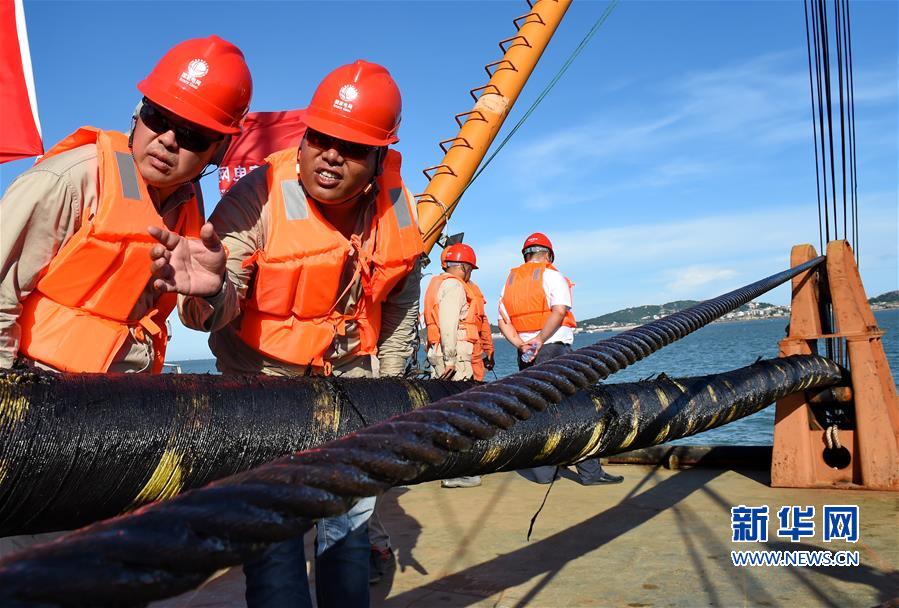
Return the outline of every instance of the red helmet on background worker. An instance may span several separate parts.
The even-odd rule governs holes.
[[[533,249],[533,251],[528,251],[534,248],[543,248],[548,249],[552,257],[554,257],[554,253],[552,244],[548,237],[544,234],[539,232],[535,232],[526,238],[522,247],[522,254],[525,255],[540,250],[538,249]]]
[[[445,248],[441,255],[441,266],[446,269],[447,262],[461,262],[470,264],[475,269],[477,269],[475,252],[469,245],[461,243],[456,243]]]
[[[357,59],[354,63],[338,67],[326,76],[318,86],[306,111],[305,121],[309,128],[345,141],[377,146],[386,146],[397,142],[402,106],[400,90],[384,66]]]
[[[184,119],[213,131],[225,134],[236,134],[240,132],[240,124],[248,109],[252,92],[252,79],[243,54],[236,46],[214,35],[206,38],[191,39],[177,44],[166,53],[146,78],[138,84],[138,88],[150,101]]]

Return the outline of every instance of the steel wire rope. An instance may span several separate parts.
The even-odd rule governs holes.
[[[852,135],[846,124],[850,122],[849,98],[850,100],[848,54],[846,46],[845,17],[848,6],[848,0],[834,0],[835,26],[835,34],[837,49],[840,101],[841,172],[841,177],[843,197],[843,210],[844,232],[845,237],[855,253],[857,236],[856,225],[854,218],[851,224],[852,228],[851,236],[849,230],[850,225],[849,217],[854,217],[854,210],[851,216],[847,216],[847,210],[852,204],[849,199],[852,193],[851,186],[847,197],[847,182],[851,179],[852,167],[851,149]],[[842,354],[841,365],[849,367],[848,349],[845,339],[840,340]],[[849,140],[849,168],[847,173],[847,136]]]
[[[846,146],[846,102],[844,98],[844,77],[842,31],[842,17],[840,9],[840,0],[834,0],[835,41],[836,45],[839,103],[840,143],[841,165],[842,206],[843,216],[844,238],[849,240],[848,223],[847,191]]]
[[[833,115],[831,87],[830,46],[826,4],[824,0],[819,0],[820,5],[819,12],[819,24],[821,40],[822,64],[824,80],[824,99],[826,103],[826,111],[828,127],[828,140],[830,169],[831,195],[833,210],[834,240],[839,239],[839,227],[837,223],[836,178],[834,151]]]
[[[844,129],[843,138],[844,189],[846,192],[844,204],[844,211],[847,215],[846,219],[848,239],[854,250],[856,237],[855,226],[853,219],[852,200],[852,160],[851,151],[852,139],[851,128],[848,54],[845,25],[845,15],[846,5],[840,8],[840,17],[836,28],[840,38],[842,90],[843,97],[841,101],[843,107],[842,124],[840,128]]]
[[[811,113],[811,120],[813,128],[813,146],[815,161],[815,169],[817,202],[819,237],[819,251],[824,252],[824,243],[822,210],[819,162],[818,155],[817,126],[815,120],[815,112],[816,108],[814,92],[814,78],[812,70],[812,45],[809,21],[808,0],[804,2],[805,23],[807,48]]]
[[[175,595],[199,584],[217,569],[243,562],[269,545],[304,533],[316,518],[336,515],[347,510],[357,497],[374,495],[413,479],[429,466],[444,464],[452,453],[469,450],[476,439],[487,439],[542,410],[655,352],[805,271],[812,270],[826,259],[819,257],[658,320],[488,384],[481,385],[310,450],[291,455],[125,516],[95,524],[50,544],[34,548],[0,562],[0,602],[5,606],[121,605],[127,600],[130,605]]]
[[[853,227],[854,237],[853,247],[857,264],[859,260],[859,243],[860,237],[858,229],[857,169],[855,106],[854,83],[854,74],[852,54],[850,8],[847,0],[844,13],[845,19],[845,35],[848,72],[848,85],[849,93],[848,98],[850,113],[850,131],[851,185],[853,216]]]
[[[833,124],[830,109],[830,72],[828,34],[825,0],[809,0],[812,15],[813,37],[815,52],[815,74],[817,94],[817,104],[821,152],[820,160],[823,189],[823,205],[825,224],[825,244],[839,238],[836,209],[836,200],[833,152]],[[826,333],[833,333],[835,329],[833,313],[829,292],[825,290],[822,294],[822,318],[826,325]],[[827,356],[843,362],[841,344],[835,338],[826,338],[825,345]],[[833,203],[833,217],[831,218],[831,199]],[[831,233],[831,220],[834,229]],[[827,181],[831,182],[830,188]]]
[[[596,32],[605,22],[618,4],[620,0],[611,0],[604,11],[571,54],[559,70],[508,133],[465,185],[450,205],[446,205],[431,227],[424,235],[425,240],[432,236],[443,219],[448,217],[451,212],[457,205],[467,190],[492,161],[535,110],[564,74],[577,57],[588,44]]]
[[[827,242],[841,238],[838,210],[837,166],[836,153],[840,151],[839,172],[841,200],[843,211],[842,237],[851,243],[857,260],[858,225],[856,137],[854,103],[854,75],[851,58],[851,35],[848,0],[834,0],[833,5],[835,30],[833,35],[836,58],[837,109],[833,107],[835,102],[832,88],[831,39],[826,0],[805,0],[804,5],[804,22],[807,48],[815,162],[816,194],[818,205],[819,243],[823,250]],[[839,134],[835,133],[834,112],[838,112]],[[814,67],[811,61],[814,53]]]
[[[813,99],[817,110],[818,130],[820,134],[820,146],[821,150],[820,159],[820,165],[822,177],[822,182],[824,226],[824,245],[831,240],[829,201],[827,182],[827,156],[825,140],[826,134],[824,115],[822,62],[818,10],[818,6],[815,0],[808,0],[811,10],[812,32],[815,60],[815,87],[817,95]],[[816,164],[816,173],[818,168]]]

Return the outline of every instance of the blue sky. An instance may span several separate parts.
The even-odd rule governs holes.
[[[545,231],[556,245],[558,267],[575,281],[575,315],[585,318],[633,305],[710,297],[786,268],[792,243],[819,243],[803,8],[801,2],[622,2],[568,72],[465,196],[449,227],[477,250],[481,269],[474,273],[493,309],[508,268],[517,263],[521,240],[533,230]],[[135,85],[170,46],[186,38],[217,34],[242,47],[254,76],[253,111],[304,107],[317,83],[331,68],[361,57],[387,65],[401,86],[405,114],[400,132],[406,182],[415,193],[425,188],[421,168],[440,162],[438,141],[455,135],[454,114],[471,108],[468,89],[485,83],[483,65],[500,57],[496,42],[513,34],[512,19],[526,11],[526,2],[24,2],[44,138],[48,146],[82,124],[124,130],[139,96]],[[859,174],[861,275],[871,296],[897,287],[897,149],[897,2],[853,2],[852,12]],[[520,117],[606,7],[606,2],[575,1],[517,104],[501,136]],[[208,357],[204,335],[177,326],[169,359]],[[31,161],[0,164],[0,187],[2,191]],[[204,182],[208,213],[217,199],[214,176]],[[790,293],[784,286],[762,299],[786,305]]]

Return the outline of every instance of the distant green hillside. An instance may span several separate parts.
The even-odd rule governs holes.
[[[700,301],[688,300],[670,302],[660,305],[646,305],[628,308],[578,322],[578,326],[583,327],[590,325],[608,325],[613,323],[624,324],[641,324],[651,320],[655,317],[671,314],[698,304]],[[772,304],[761,302],[760,303],[748,304],[741,307],[737,311],[747,311],[751,308],[762,309],[775,307]]]
[[[591,325],[595,326],[617,324],[623,325],[630,324],[641,324],[651,321],[654,317],[667,315],[690,307],[699,303],[699,301],[691,300],[672,301],[661,305],[644,305],[620,310],[584,320],[578,322],[578,326],[582,328]],[[869,304],[888,307],[899,306],[899,291],[890,291],[869,299]],[[736,311],[746,312],[752,308],[757,309],[774,308],[773,304],[762,302],[746,304]],[[491,324],[492,333],[500,333],[497,325]]]
[[[882,305],[891,304],[899,304],[899,291],[891,291],[879,295],[868,300],[870,304],[878,304]]]

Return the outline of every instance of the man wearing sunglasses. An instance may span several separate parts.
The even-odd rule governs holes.
[[[224,138],[237,134],[251,97],[251,76],[240,49],[216,36],[185,41],[172,48],[137,87],[145,96],[133,119],[131,135],[84,126],[48,151],[35,166],[14,180],[0,204],[0,367],[9,368],[17,361],[54,370],[74,372],[160,372],[167,340],[165,320],[177,302],[173,294],[161,294],[152,287],[149,252],[155,242],[146,229],[211,238],[213,228],[205,226],[199,187],[194,182],[224,144]]]
[[[413,199],[400,178],[400,155],[387,147],[396,142],[401,113],[400,91],[385,67],[360,60],[332,71],[318,86],[305,113],[306,132],[298,146],[270,154],[265,164],[240,179],[221,201],[210,219],[222,243],[182,238],[170,233],[159,235],[160,244],[153,252],[158,288],[187,295],[178,306],[186,326],[211,332],[210,345],[222,373],[292,376],[314,374],[365,377],[403,374],[417,332],[420,262],[423,246]],[[319,607],[368,607],[369,557],[368,522],[375,499],[361,499],[348,514],[319,521],[316,548],[316,591]],[[302,538],[275,545],[262,558],[246,565],[248,606],[312,606],[305,575]]]

